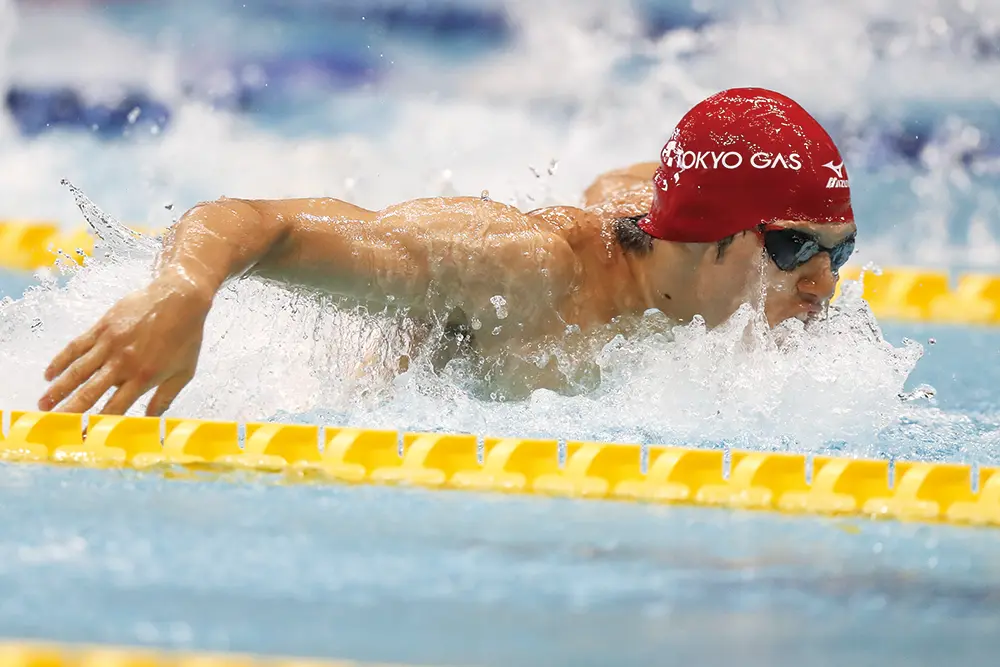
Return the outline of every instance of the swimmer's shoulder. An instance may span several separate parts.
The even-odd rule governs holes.
[[[512,205],[484,198],[453,196],[415,199],[388,207],[379,213],[379,218],[390,225],[409,228],[419,228],[423,234],[439,234],[456,241],[476,244],[491,243],[498,249],[505,246],[512,252],[521,252],[520,246],[527,243],[536,248],[545,248],[557,264],[575,265],[581,253],[606,231],[609,226],[605,215],[598,211],[572,206],[552,206],[525,212]]]
[[[584,192],[584,198],[585,206],[589,207],[602,205],[623,198],[634,199],[635,193],[651,195],[653,177],[660,162],[644,162],[601,174]]]

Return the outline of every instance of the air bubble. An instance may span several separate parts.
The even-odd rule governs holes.
[[[490,303],[494,306],[497,318],[502,320],[508,317],[507,303],[505,299],[502,295],[496,295],[490,298]]]

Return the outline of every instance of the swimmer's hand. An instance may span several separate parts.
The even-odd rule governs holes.
[[[194,376],[202,342],[204,324],[211,306],[212,292],[196,288],[191,282],[174,277],[161,276],[148,286],[121,299],[88,331],[74,340],[55,357],[45,371],[45,379],[52,383],[37,405],[41,411],[51,410],[61,403],[60,412],[82,413],[90,409],[112,388],[117,389],[101,410],[102,414],[122,415],[141,397],[153,388],[157,388],[146,409],[147,416],[160,416]]]

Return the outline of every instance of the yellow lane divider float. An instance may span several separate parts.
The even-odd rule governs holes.
[[[399,433],[395,431],[263,423],[246,423],[241,447],[238,423],[182,419],[89,415],[84,429],[84,416],[76,414],[11,411],[9,431],[0,442],[0,460],[97,467],[127,467],[140,470],[168,469],[175,466],[218,471],[247,470],[284,474],[287,481],[398,484],[437,489],[536,494],[565,497],[683,504],[797,513],[1000,526],[1000,469],[955,464],[870,460],[731,450],[728,466],[722,450],[649,445],[646,471],[641,466],[642,445],[577,441],[565,442],[565,462],[559,460],[559,440],[479,437],[474,435],[431,433]]]
[[[969,273],[959,276],[953,285],[948,272],[902,267],[882,270],[880,274],[867,271],[863,277],[864,283],[863,296],[877,317],[890,320],[960,324],[1000,325],[1000,275]],[[857,281],[861,276],[861,268],[850,266],[841,271],[841,286],[845,280]]]
[[[83,258],[93,253],[94,240],[86,228],[67,231],[57,222],[13,221],[0,221],[0,268],[29,271],[53,265],[59,250],[79,264],[83,264]]]
[[[864,276],[864,297],[878,318],[900,321],[1000,325],[1000,275],[971,273],[958,276],[955,283],[947,272],[903,267],[886,269],[879,275],[867,271]],[[93,238],[86,229],[66,231],[56,222],[0,221],[0,268],[29,271],[53,265],[59,250],[79,264],[93,252]],[[840,273],[843,280],[857,280],[861,273],[860,267],[848,266]],[[147,233],[158,234],[161,230],[141,230]]]
[[[0,642],[0,667],[391,667],[383,663],[364,663],[352,661],[286,657],[267,657],[235,653],[224,653],[179,651],[134,647],[88,644],[77,645],[56,643],[6,640]]]

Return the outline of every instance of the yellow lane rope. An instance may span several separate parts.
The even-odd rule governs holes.
[[[640,444],[566,441],[566,461],[560,464],[558,439],[482,438],[469,434],[419,433],[295,424],[245,423],[244,443],[239,442],[240,423],[219,421],[89,415],[84,436],[84,415],[11,411],[9,430],[0,442],[0,461],[164,471],[178,466],[219,471],[248,470],[283,474],[286,481],[407,485],[433,489],[535,494],[577,498],[683,504],[796,513],[997,526],[1000,520],[1000,469],[943,463],[873,460],[731,450],[728,466],[722,450],[649,445],[647,470],[642,471]]]
[[[0,667],[393,667],[388,664],[292,657],[268,657],[235,653],[180,651],[135,647],[92,644],[66,644],[55,642],[11,640],[0,640]]]

